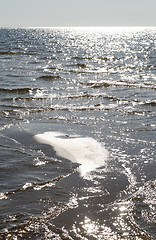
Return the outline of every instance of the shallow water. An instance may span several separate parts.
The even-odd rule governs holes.
[[[156,88],[156,28],[48,28],[44,29],[0,29],[0,152],[0,239],[128,239],[156,239],[155,212],[156,205],[155,154],[156,126],[155,122],[156,104],[155,92]]]

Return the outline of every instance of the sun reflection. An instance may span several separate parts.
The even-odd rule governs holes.
[[[87,217],[85,217],[83,224],[83,228],[85,229],[87,233],[95,233],[96,232],[98,228],[96,224],[94,224],[96,223],[92,221]]]
[[[119,212],[117,216],[113,218],[113,226],[117,229],[115,230],[123,236],[121,237],[125,237],[129,235],[129,234],[132,230],[130,226],[127,221],[130,209],[131,203],[129,202],[121,202],[114,206],[114,210]]]
[[[122,207],[119,207],[119,210],[122,212],[126,211],[128,209],[124,206],[120,206]]]
[[[95,219],[97,220],[92,220],[90,217],[86,216],[79,222],[75,222],[73,225],[72,230],[79,239],[93,239],[104,240],[112,239],[110,240],[125,239],[130,239],[127,237],[132,236],[136,236],[136,232],[134,228],[132,228],[131,223],[131,212],[133,208],[133,202],[130,201],[132,200],[124,200],[126,201],[122,201],[115,204],[110,208],[106,210],[105,208],[104,212],[105,212],[107,216],[110,215],[110,217],[109,221],[105,220],[105,215],[103,215],[103,220]]]
[[[115,235],[114,235],[110,227],[105,226],[105,224],[101,225],[98,221],[93,221],[89,218],[86,215],[84,218],[84,221],[80,222],[79,224],[77,223],[73,224],[73,228],[72,229],[73,231],[79,239],[92,239],[92,238],[100,240],[106,239],[110,239],[115,240],[117,239]],[[78,224],[78,227],[77,225]]]

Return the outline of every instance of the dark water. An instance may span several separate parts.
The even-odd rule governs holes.
[[[51,28],[47,29],[0,29],[0,239],[81,239],[85,240],[104,239],[113,240],[120,239],[129,240],[133,239],[142,240],[156,239],[156,167],[155,160],[156,150],[155,146],[156,140],[156,28]],[[101,156],[103,164],[81,176],[79,172],[79,162],[82,158],[85,170],[97,159],[99,148],[95,146],[89,146],[89,138],[110,154]],[[46,132],[58,132],[64,134],[55,138],[53,144],[60,143],[58,151],[64,150],[63,155],[56,154],[56,147],[36,141],[34,136]],[[71,155],[75,157],[76,161],[71,161]],[[83,157],[87,157],[87,164]],[[83,139],[86,145],[84,150]]]

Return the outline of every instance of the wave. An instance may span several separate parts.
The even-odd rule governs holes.
[[[36,92],[33,96],[32,94],[29,96],[16,96],[18,97],[12,96],[7,97],[9,96],[4,97],[2,101],[18,101],[16,100],[27,101],[42,100],[52,100],[56,99],[59,100],[66,99],[71,100],[82,99],[86,99],[99,98],[106,99],[112,101],[123,101],[128,103],[128,100],[122,99],[120,99],[115,96],[108,95],[101,93],[89,93],[71,94],[61,94],[63,95],[57,94],[49,94],[45,92],[43,94],[42,91],[40,92]],[[99,105],[100,107],[100,104]],[[69,106],[70,108],[70,105]]]
[[[40,60],[56,60],[57,58],[58,57],[50,56],[49,55],[47,56],[40,57]]]
[[[86,56],[82,57],[74,56],[76,57],[72,57],[72,59],[77,60],[91,60],[92,58],[93,57],[88,57]]]
[[[76,105],[68,104],[70,105],[57,104],[48,106],[41,104],[37,107],[32,107],[31,105],[24,107],[20,106],[16,106],[10,105],[5,107],[10,108],[0,112],[1,114],[6,116],[7,117],[11,115],[12,116],[20,116],[20,119],[25,119],[25,116],[28,115],[32,114],[32,115],[36,114],[40,114],[48,112],[50,113],[53,111],[73,112],[77,112],[102,111],[121,111],[125,114],[136,115],[140,115],[151,112],[149,111],[152,111],[148,109],[146,110],[130,107],[120,107],[122,103],[122,105],[129,104],[129,102],[124,100],[120,100],[120,105],[117,100],[116,102],[114,99],[115,103],[104,104],[100,103],[89,105]],[[140,103],[134,104],[137,105],[146,105],[146,103],[138,102]],[[27,99],[27,101],[34,101],[35,99]],[[50,120],[51,118],[48,113],[48,120],[49,118]],[[54,119],[58,119],[58,116],[51,119]],[[148,129],[147,131],[153,131],[153,128],[152,130]],[[61,118],[65,119],[62,116],[62,112],[60,120]],[[38,100],[44,100],[42,99],[36,99]]]
[[[4,52],[0,52],[0,55],[19,55],[24,54],[24,52],[16,51],[2,51]]]
[[[49,181],[47,181],[39,183],[28,183],[24,184],[21,188],[15,189],[13,191],[9,191],[4,193],[0,193],[0,200],[5,199],[6,199],[10,196],[15,194],[19,192],[22,192],[28,189],[31,190],[29,189],[39,190],[46,187],[50,187],[55,185],[56,183],[57,182],[63,178],[64,176],[61,175]]]
[[[74,99],[89,98],[100,98],[107,99],[116,100],[114,101],[119,100],[115,97],[106,95],[107,94],[99,93],[84,93],[80,94],[67,94],[62,96],[58,96],[58,98]]]
[[[11,88],[13,89],[0,88],[0,92],[13,93],[23,94],[24,93],[29,93],[31,91],[36,89],[28,88]]]
[[[81,82],[79,83],[86,86],[90,86],[92,88],[110,87],[114,86],[115,87],[126,87],[131,88],[129,87],[136,88],[143,88],[154,89],[155,91],[156,87],[153,83],[145,83],[147,82],[140,83],[136,82],[120,81],[104,80],[105,81],[94,82],[96,81],[85,82]]]
[[[0,55],[36,55],[36,52],[32,52],[18,51],[0,51]]]
[[[18,106],[8,106],[10,109],[5,110],[0,112],[2,114],[6,116],[10,116],[11,115],[16,116],[20,116],[21,120],[22,119],[22,115],[24,120],[26,115],[41,113],[49,112],[54,111],[64,111],[71,112],[78,111],[76,112],[91,111],[104,111],[104,110],[108,111],[113,109],[117,107],[119,105],[115,104],[104,105],[102,104],[98,104],[87,106],[89,105],[83,106],[76,106],[68,105],[70,106],[55,104],[57,105],[45,106],[43,108],[43,106],[32,108],[31,106],[27,107]],[[5,107],[6,109],[6,106]]]
[[[75,70],[77,69],[74,70],[72,69],[70,70],[69,71],[69,72],[78,74],[82,74],[91,73],[87,71],[80,71],[79,69]]]
[[[56,110],[71,111],[69,112],[76,111],[90,111],[97,110],[95,111],[111,110],[117,107],[118,106],[117,104],[113,104],[105,105],[99,103],[99,104],[92,105],[88,106],[89,105],[79,106],[73,106],[71,105],[65,106],[57,104],[52,106],[46,107],[45,108],[43,107],[37,109],[31,110],[32,113],[36,112],[49,111]]]
[[[104,81],[100,82],[85,82],[87,83],[80,82],[80,84],[87,86],[91,86],[93,88],[108,87],[112,86],[110,82],[111,81]]]
[[[77,63],[77,66],[82,68],[86,68],[88,66],[86,64],[82,63]]]
[[[149,101],[141,103],[144,105],[149,105],[154,107],[155,105],[156,107],[156,101]]]
[[[88,66],[86,64],[82,63],[77,63],[75,64],[67,65],[67,67],[73,67],[86,68]]]
[[[119,57],[111,56],[113,57],[108,57],[104,56],[106,57],[97,57],[97,59],[102,60],[107,62],[108,61],[118,61],[124,58],[123,57]]]
[[[57,79],[61,79],[62,78],[58,75],[44,75],[42,76],[41,76],[37,79],[42,79],[48,81]]]

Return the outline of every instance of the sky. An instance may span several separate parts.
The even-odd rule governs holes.
[[[0,0],[0,27],[40,27],[75,26],[156,26],[156,0]]]

